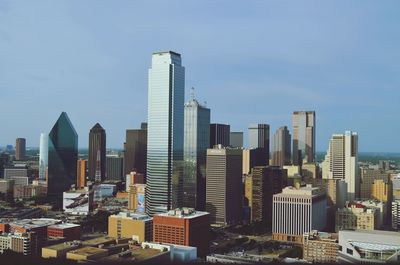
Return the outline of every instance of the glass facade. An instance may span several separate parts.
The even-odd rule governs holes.
[[[184,95],[185,69],[181,65],[181,58],[180,54],[169,51],[154,53],[152,57],[152,65],[149,70],[148,99],[148,134],[147,157],[147,175],[146,200],[146,212],[151,215],[182,206],[183,182],[183,153]]]
[[[100,176],[101,181],[104,181],[106,173],[106,132],[98,122],[92,128],[89,133],[89,145],[88,168],[88,175],[90,180],[93,181],[95,180],[96,171],[99,170]],[[100,156],[98,162],[98,155]]]
[[[207,108],[200,105],[196,99],[192,99],[184,106],[184,160],[183,199],[183,206],[187,207],[196,208],[196,210],[205,210],[206,176],[206,163],[207,149],[210,145],[209,141],[210,129],[210,109]]]
[[[63,192],[69,190],[71,185],[76,183],[77,171],[78,143],[78,136],[73,126],[66,113],[62,111],[62,113],[53,127],[49,134],[48,143],[48,178],[47,182],[48,186],[48,195],[53,196],[61,197]]]
[[[41,133],[40,138],[40,144],[39,163],[39,178],[40,180],[44,180],[46,179],[46,175],[48,162],[48,135],[44,133]]]

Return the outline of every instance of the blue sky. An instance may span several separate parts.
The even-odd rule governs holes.
[[[400,96],[400,1],[244,1],[237,5],[230,1],[157,1],[47,0],[0,0],[0,145],[15,143],[15,137],[26,137],[28,146],[38,146],[40,133],[49,131],[62,111],[67,112],[79,135],[79,146],[87,147],[89,129],[98,121],[106,129],[108,147],[122,147],[126,128],[138,128],[147,115],[147,74],[153,51],[172,50],[181,53],[186,72],[186,99],[194,85],[199,101],[206,101],[211,110],[212,122],[230,123],[233,130],[245,130],[251,122],[269,123],[273,132],[279,126],[288,125],[291,129],[291,113],[295,110],[315,110],[317,114],[317,150],[325,151],[331,134],[349,129],[359,132],[359,147],[361,151],[400,151],[398,136],[400,129],[398,103]]]

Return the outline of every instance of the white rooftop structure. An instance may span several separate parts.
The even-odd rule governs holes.
[[[208,215],[209,213],[207,212],[197,211],[192,208],[188,208],[184,207],[185,208],[179,208],[172,210],[169,211],[165,213],[157,214],[159,216],[172,217],[185,218],[189,219],[194,218],[201,216]]]

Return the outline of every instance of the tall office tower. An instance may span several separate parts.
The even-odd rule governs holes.
[[[291,136],[286,126],[282,127],[280,127],[275,133],[273,137],[272,159],[272,165],[277,166],[283,167],[285,165],[290,165],[291,161]]]
[[[146,174],[147,152],[147,129],[143,129],[143,124],[142,125],[142,129],[132,129],[126,130],[126,139],[124,147],[124,175],[128,174],[133,171],[136,171],[143,174]]]
[[[47,178],[48,192],[48,196],[61,197],[63,192],[69,190],[72,184],[76,184],[78,149],[78,136],[66,112],[62,112],[60,116],[50,132],[48,142],[49,146],[48,151],[48,180]]]
[[[83,159],[79,159],[77,162],[77,181],[76,188],[79,189],[83,189],[86,185],[86,179],[87,165],[87,161]]]
[[[41,133],[40,137],[40,141],[39,160],[39,178],[40,180],[44,180],[47,179],[47,175],[48,157],[48,135],[44,133]]]
[[[325,228],[327,219],[326,206],[327,205],[325,192],[308,184],[306,187],[297,188],[289,187],[284,188],[282,192],[273,196],[273,208],[272,223],[273,240],[284,241],[288,241],[302,243],[304,233],[310,232],[313,230],[317,230],[321,231]]]
[[[151,215],[179,207],[182,205],[183,185],[183,149],[184,127],[184,100],[185,70],[181,63],[181,55],[171,51],[154,53],[152,57],[152,65],[149,71],[148,110],[148,133],[147,156],[147,172],[146,203],[146,212]]]
[[[391,212],[392,228],[395,230],[400,231],[400,199],[397,199],[393,201],[391,205]]]
[[[123,172],[123,158],[116,155],[109,155],[107,156],[106,157],[106,179],[109,180],[122,180],[124,175]]]
[[[212,224],[222,225],[233,224],[242,220],[242,199],[243,195],[242,182],[242,150],[238,149],[234,149],[217,147],[216,148],[207,150],[206,173],[206,211],[210,213],[210,219]]]
[[[221,145],[225,147],[226,147],[230,145],[230,125],[226,124],[221,124],[213,123],[215,124],[210,124],[210,148],[212,148],[216,145]]]
[[[16,140],[15,155],[15,159],[18,160],[23,160],[25,158],[26,152],[26,139],[24,138],[17,138]]]
[[[230,132],[230,146],[236,148],[243,148],[243,132]]]
[[[358,166],[358,136],[356,132],[346,131],[345,134],[334,134],[330,141],[327,154],[323,163],[323,178],[334,179],[343,179],[346,181],[348,190],[348,199],[352,201],[359,197],[360,193],[359,167]]]
[[[388,181],[389,179],[390,174],[385,172],[385,171],[378,169],[364,168],[360,168],[360,198],[363,199],[369,199],[373,198],[371,196],[372,186],[375,180],[379,180]]]
[[[272,209],[273,195],[282,192],[284,178],[286,178],[287,171],[278,167],[270,166],[257,166],[252,169],[251,178],[252,176],[252,196],[251,200],[252,204],[250,205],[251,209],[251,221],[262,222],[265,224],[267,231],[271,231],[272,227]]]
[[[95,180],[96,169],[98,161],[98,154],[100,161],[100,173],[101,181],[105,180],[106,170],[106,132],[99,123],[96,123],[91,129],[89,133],[89,143],[88,166],[88,176],[91,181]]]
[[[210,109],[207,108],[199,103],[193,96],[184,106],[184,167],[183,190],[183,206],[197,209],[198,210],[205,210],[206,179],[206,161],[207,149],[210,145],[209,141],[210,129]]]
[[[270,126],[267,124],[250,124],[248,129],[249,137],[249,148],[252,149],[257,149],[261,150],[264,155],[265,159],[265,163],[262,165],[267,165],[269,164],[270,142]]]
[[[243,174],[250,174],[252,168],[256,166],[266,166],[267,155],[262,148],[258,148],[254,149],[242,149],[243,151],[243,164],[242,166]]]
[[[315,131],[316,122],[315,115],[315,111],[295,111],[293,114],[293,147],[292,145],[293,151],[292,157],[294,165],[302,165],[303,162],[310,163],[315,162],[315,140],[316,136]]]

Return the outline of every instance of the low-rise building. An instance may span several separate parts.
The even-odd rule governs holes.
[[[326,233],[324,232],[313,231],[304,234],[303,245],[303,259],[315,263],[336,263],[338,259],[338,238],[337,234]]]
[[[108,235],[115,238],[133,238],[139,243],[152,240],[153,220],[152,218],[145,214],[138,213],[122,212],[118,213],[120,214],[109,216],[108,223]]]
[[[82,243],[79,241],[69,241],[67,242],[66,242],[54,245],[47,246],[42,248],[42,258],[66,258],[66,253],[69,251],[77,249],[81,247]]]
[[[338,254],[340,263],[396,263],[400,261],[400,233],[396,232],[380,231],[376,230],[376,231],[357,230],[355,231],[339,231],[339,252]]]
[[[359,203],[348,203],[346,207],[337,210],[336,215],[336,220],[335,231],[337,232],[341,230],[351,230],[358,229],[369,230],[373,230],[378,229],[379,221],[379,210],[373,208],[369,208]]]
[[[47,232],[47,236],[50,237],[64,237],[67,241],[78,240],[80,239],[81,235],[81,226],[76,224],[68,223],[63,223],[61,224],[57,224],[49,226],[48,225]]]
[[[35,232],[31,232],[21,233],[15,232],[13,233],[6,233],[0,234],[0,253],[2,253],[6,250],[11,250],[14,252],[22,254],[26,256],[29,255],[35,255],[39,253],[37,235]]]
[[[70,260],[81,261],[85,261],[90,260],[92,261],[100,259],[108,256],[108,250],[100,248],[86,246],[86,247],[79,248],[74,250],[71,250],[66,253],[66,258]]]
[[[392,214],[392,228],[398,231],[400,231],[400,199],[396,200],[395,199],[392,203],[391,216]]]

